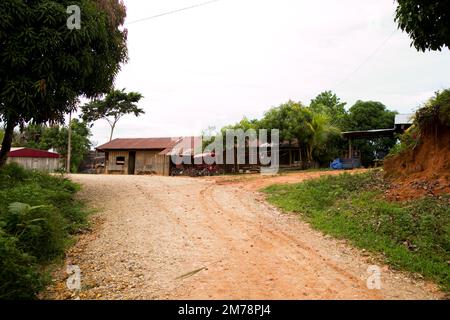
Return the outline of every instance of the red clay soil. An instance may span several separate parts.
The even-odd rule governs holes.
[[[407,151],[385,161],[384,168],[386,175],[391,181],[391,187],[387,197],[392,200],[400,201],[418,198],[427,195],[437,196],[450,193],[450,129],[446,126],[441,126],[430,132],[423,134],[420,144],[413,150]]]

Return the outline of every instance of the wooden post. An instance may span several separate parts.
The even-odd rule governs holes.
[[[69,173],[71,172],[71,136],[72,132],[71,127],[71,121],[72,117],[71,116],[71,111],[69,114],[68,137],[68,141],[67,158],[67,166],[66,170],[68,174]]]
[[[352,153],[352,141],[350,137],[349,140],[349,159],[352,159],[353,158]]]

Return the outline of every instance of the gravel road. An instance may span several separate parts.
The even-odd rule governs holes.
[[[377,258],[353,248],[344,241],[333,239],[313,230],[294,215],[284,214],[267,204],[261,194],[248,187],[245,179],[228,183],[220,183],[212,179],[204,179],[138,176],[72,175],[72,179],[84,186],[79,196],[88,202],[96,212],[92,217],[92,231],[81,236],[76,245],[68,252],[66,264],[79,265],[82,273],[82,290],[76,294],[67,290],[65,268],[56,271],[54,283],[42,297],[50,299],[417,299],[438,299],[443,295],[432,284],[381,265],[381,290],[367,289],[368,268],[377,262]],[[257,177],[250,180],[253,187]]]

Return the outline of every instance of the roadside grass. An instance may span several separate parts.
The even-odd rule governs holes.
[[[385,262],[395,268],[421,274],[426,278],[437,282],[445,293],[450,294],[450,196],[446,195],[440,198],[425,197],[417,200],[402,202],[390,202],[382,198],[387,187],[380,171],[374,170],[360,174],[344,174],[336,176],[327,176],[293,185],[274,185],[262,190],[268,194],[268,201],[286,211],[297,213],[315,228],[335,237],[349,240],[356,246],[375,253],[381,253]]]
[[[87,213],[83,204],[73,198],[80,187],[62,176],[53,176],[48,174],[25,170],[17,165],[11,164],[0,170],[0,299],[35,299],[37,294],[47,285],[50,279],[49,271],[54,263],[60,262],[67,247],[73,243],[73,236],[87,226]]]

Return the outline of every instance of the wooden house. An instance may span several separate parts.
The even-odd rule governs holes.
[[[126,174],[130,175],[151,174],[169,176],[173,165],[171,159],[171,155],[173,155],[174,149],[177,150],[177,146],[187,144],[182,142],[186,140],[190,141],[196,139],[192,137],[179,137],[175,138],[146,138],[124,139],[116,139],[109,142],[96,148],[97,151],[105,153],[105,174]]]

